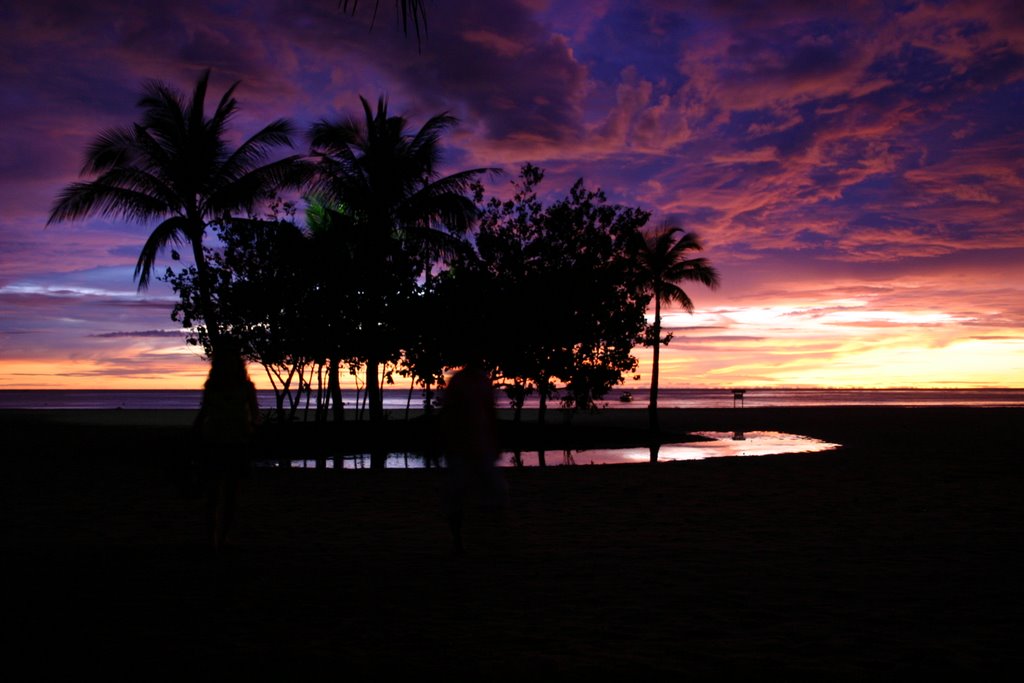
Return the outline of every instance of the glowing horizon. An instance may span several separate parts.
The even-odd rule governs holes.
[[[797,316],[801,309],[791,306],[776,311],[768,307],[713,309],[691,315],[670,309],[664,318],[676,336],[661,352],[661,388],[914,388],[931,389],[1024,387],[1024,339],[1007,337],[977,338],[947,331],[948,340],[939,344],[933,336],[915,338],[904,331],[893,334],[892,319],[903,319],[910,328],[924,320],[931,324],[949,323],[947,314],[924,311],[887,315],[885,311],[865,311],[853,317],[870,322],[880,337],[872,339],[861,330],[844,338],[828,330],[827,322],[807,327],[782,326],[769,336],[743,335],[747,325],[764,325],[766,318]],[[133,339],[117,358],[99,351],[97,356],[68,359],[0,359],[0,389],[200,389],[208,367],[199,350],[181,343],[174,345],[153,342],[182,336],[170,329]],[[649,389],[651,348],[635,347],[640,380],[628,376],[620,388],[636,391]],[[250,374],[259,389],[273,388],[260,365],[250,364]],[[722,316],[736,321],[729,339],[723,340],[717,333]],[[934,377],[934,367],[952,368],[942,377]],[[841,314],[839,324],[849,324],[851,314]],[[353,381],[346,371],[343,381],[353,389]],[[393,388],[404,388],[408,382],[402,377]],[[673,328],[672,324],[690,321],[692,326]],[[137,364],[144,371],[136,373],[125,369]]]

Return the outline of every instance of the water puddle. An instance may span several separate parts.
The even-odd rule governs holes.
[[[758,456],[786,453],[822,452],[834,449],[840,445],[798,435],[767,431],[754,431],[739,435],[732,432],[695,432],[712,440],[660,445],[657,455],[658,461],[695,460],[717,457]],[[518,454],[508,452],[502,453],[498,464],[503,467],[538,466],[543,458],[544,465],[585,465],[637,463],[650,461],[651,449],[646,447],[575,450],[551,450],[541,453],[537,451],[524,451]],[[289,467],[302,469],[328,468],[361,469],[371,467],[371,456],[367,453],[332,457],[324,459],[292,459]],[[427,463],[420,453],[388,453],[385,463],[385,468],[410,469],[436,466],[436,463]],[[272,467],[282,466],[277,462],[260,464]]]
[[[757,431],[744,433],[742,439],[735,439],[735,432],[694,432],[713,440],[707,441],[662,445],[658,448],[657,461],[697,460],[716,457],[755,456],[789,453],[821,452],[838,448],[839,444],[829,443],[808,437],[778,432]],[[618,464],[650,461],[651,449],[647,447],[599,449],[574,452],[571,457],[574,464]]]

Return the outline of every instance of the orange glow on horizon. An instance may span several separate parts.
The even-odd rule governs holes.
[[[90,359],[79,360],[0,360],[0,372],[3,376],[0,389],[55,390],[145,390],[200,389],[206,378],[206,367],[197,363],[180,363],[169,373],[147,373],[141,369],[136,373],[126,374],[111,374],[108,364]]]
[[[680,335],[661,351],[661,388],[779,388],[790,387],[825,388],[1012,388],[1024,386],[1024,339],[966,339],[939,346],[929,345],[927,340],[907,338],[874,345],[859,343],[825,344],[813,339],[775,339],[768,341],[753,340],[701,345],[699,336]],[[133,390],[201,389],[208,367],[199,356],[173,352],[163,355],[158,367],[140,358],[138,367],[114,370],[109,362],[97,359],[0,359],[0,389],[84,389]],[[649,388],[651,349],[642,347],[633,349],[638,362],[639,381],[628,376],[622,386],[636,392]],[[250,363],[249,374],[259,389],[272,389],[262,367]],[[343,389],[354,388],[350,375],[344,372]],[[407,388],[407,382],[402,378],[393,388]]]
[[[796,303],[775,302],[751,306],[711,306],[692,315],[670,308],[664,316],[664,331],[673,331],[673,341],[661,350],[661,388],[942,388],[1024,388],[1024,341],[1012,326],[1001,326],[1002,318],[980,329],[973,314],[910,307],[898,308],[855,298],[835,298]],[[184,344],[179,337],[88,337],[91,347],[76,352],[74,358],[37,358],[22,350],[19,357],[0,358],[0,389],[197,389],[203,386],[208,367],[196,348]],[[635,347],[638,370],[627,375],[622,387],[639,392],[650,386],[651,348]],[[262,366],[250,363],[250,375],[259,389],[273,389]],[[356,388],[352,376],[343,372],[343,389]],[[408,378],[397,378],[393,388],[408,388]]]

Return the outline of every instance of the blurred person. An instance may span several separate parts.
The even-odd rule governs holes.
[[[201,441],[203,456],[203,480],[206,492],[206,516],[207,534],[215,550],[224,546],[234,516],[238,486],[248,467],[249,451],[259,419],[259,412],[256,389],[247,372],[245,361],[237,350],[225,348],[213,356],[208,378],[205,382],[201,408],[196,420],[196,427]]]
[[[447,470],[446,512],[455,554],[462,554],[464,550],[462,532],[466,501],[472,488],[477,490],[481,506],[495,510],[506,506],[507,487],[496,465],[499,455],[497,440],[497,421],[491,380],[485,370],[471,363],[455,374],[449,381],[443,395],[441,416],[442,440]]]

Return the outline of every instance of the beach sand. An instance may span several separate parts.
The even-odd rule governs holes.
[[[3,411],[0,420],[5,445],[2,508],[5,621],[14,632],[5,642],[7,670],[26,664],[35,675],[65,669],[150,676],[220,670],[267,675],[280,671],[367,675],[402,673],[509,677],[547,671],[573,675],[675,672],[707,677],[735,674],[863,679],[870,676],[989,673],[1022,663],[1022,521],[1021,409],[839,407],[663,411],[665,431],[777,429],[844,444],[834,452],[637,465],[504,469],[511,503],[501,516],[471,510],[466,520],[467,555],[452,558],[441,503],[443,472],[436,470],[255,470],[243,483],[232,547],[216,555],[203,544],[202,501],[182,495],[172,482],[173,462],[190,445],[189,414],[172,411]],[[567,441],[629,441],[646,418],[643,410],[613,410],[578,418],[560,432]],[[278,433],[264,445],[274,451],[290,450],[306,436]]]

